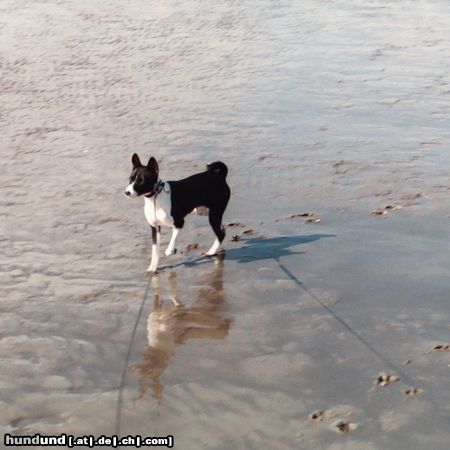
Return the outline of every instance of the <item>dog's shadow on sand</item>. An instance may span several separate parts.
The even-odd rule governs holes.
[[[287,256],[304,254],[304,252],[291,249],[296,246],[313,242],[325,238],[334,237],[334,234],[313,234],[311,235],[300,235],[276,237],[272,238],[260,237],[249,238],[242,240],[244,247],[227,249],[225,253],[225,259],[236,261],[239,263],[246,263],[270,259],[276,259]]]
[[[229,248],[223,251],[218,255],[213,256],[212,259],[228,260],[240,263],[246,263],[274,259],[278,259],[282,257],[304,254],[306,252],[293,250],[293,247],[314,242],[321,239],[335,237],[335,234],[313,234],[309,235],[303,235],[285,236],[269,238],[264,236],[247,238],[240,240],[244,245],[238,248]],[[160,270],[173,269],[182,266],[190,267],[209,262],[212,257],[198,257],[200,258],[188,259],[173,265],[165,265],[161,266]]]

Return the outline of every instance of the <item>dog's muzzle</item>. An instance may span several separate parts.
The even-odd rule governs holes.
[[[131,184],[127,186],[124,192],[125,194],[128,198],[132,197],[136,197],[137,195],[137,194],[134,189],[134,183],[131,183]]]

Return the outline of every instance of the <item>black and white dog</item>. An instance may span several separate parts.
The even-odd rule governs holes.
[[[215,240],[206,255],[211,256],[216,254],[225,236],[225,231],[221,221],[230,197],[230,189],[226,181],[228,170],[226,165],[219,161],[208,164],[206,171],[191,176],[178,181],[163,182],[159,177],[159,169],[155,158],[151,157],[146,166],[142,165],[137,154],[133,154],[132,159],[133,168],[129,180],[130,185],[124,190],[127,197],[145,196],[145,216],[151,227],[152,233],[152,256],[150,265],[147,270],[148,273],[155,273],[158,267],[159,259],[160,230],[162,226],[173,227],[173,232],[170,242],[165,252],[166,257],[176,253],[175,243],[178,235],[184,224],[184,217],[196,208],[203,206],[209,208],[209,222],[216,236]]]

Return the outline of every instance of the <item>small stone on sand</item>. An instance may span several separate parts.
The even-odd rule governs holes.
[[[228,227],[245,227],[245,225],[239,222],[232,222],[227,224]]]
[[[409,388],[404,391],[405,394],[409,396],[414,396],[419,395],[423,393],[423,389],[419,388]]]
[[[380,386],[386,386],[390,384],[399,380],[399,377],[395,375],[391,375],[385,372],[381,372],[378,376],[375,382],[375,384],[379,385]]]
[[[313,420],[318,421],[322,421],[324,416],[325,411],[321,410],[315,410],[317,411],[313,411],[309,416],[310,419]]]
[[[199,244],[197,243],[193,243],[188,245],[187,244],[185,251],[188,252],[199,248]]]
[[[442,351],[450,351],[450,344],[439,344],[434,347],[433,350]]]
[[[355,430],[358,426],[358,424],[353,422],[341,420],[338,421],[334,423],[334,427],[335,431],[341,434],[344,434]]]
[[[286,219],[301,218],[306,218],[305,223],[319,223],[320,219],[319,215],[313,212],[304,212],[302,213],[292,214],[286,217]]]

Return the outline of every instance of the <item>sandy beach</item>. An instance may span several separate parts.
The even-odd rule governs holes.
[[[449,308],[450,124],[450,5],[445,2],[380,1],[226,2],[169,1],[157,6],[142,1],[0,0],[1,131],[0,264],[0,449],[5,434],[18,435],[173,436],[176,450],[294,450],[448,450],[450,446],[450,312]],[[124,196],[134,151],[143,159],[157,158],[163,180],[175,180],[202,170],[207,162],[220,159],[228,165],[232,197],[224,218],[227,231],[224,256],[199,260],[214,239],[206,217],[191,215],[179,238],[177,255],[161,258],[161,271],[152,279],[145,276],[151,253],[151,236],[140,199],[128,199]],[[170,230],[163,230],[163,249],[170,239]]]

